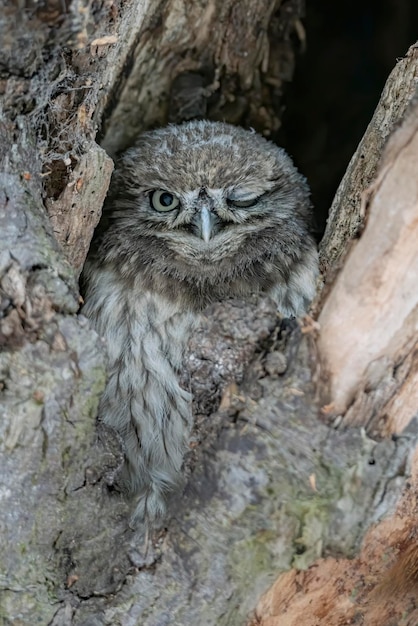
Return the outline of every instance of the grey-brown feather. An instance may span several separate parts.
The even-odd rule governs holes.
[[[211,302],[233,297],[243,298],[255,293],[268,294],[276,299],[279,311],[287,317],[304,313],[314,294],[317,271],[317,252],[310,230],[310,204],[307,184],[284,151],[253,132],[221,123],[198,121],[164,128],[141,135],[134,146],[125,152],[117,163],[101,227],[98,231],[84,270],[86,288],[84,312],[107,341],[110,363],[109,380],[100,405],[100,418],[119,433],[124,443],[126,460],[120,483],[123,489],[139,499],[134,517],[153,519],[164,514],[166,497],[180,482],[182,464],[192,425],[190,396],[177,382],[187,341],[202,309]],[[180,202],[173,210],[160,212],[151,205],[154,190],[165,190]],[[210,238],[202,236],[201,223],[204,209],[210,214]],[[236,206],[248,199],[256,199],[252,206]]]

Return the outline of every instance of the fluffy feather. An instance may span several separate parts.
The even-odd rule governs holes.
[[[166,495],[180,483],[182,463],[192,425],[190,396],[178,383],[184,348],[203,308],[211,302],[233,297],[244,298],[254,293],[269,294],[276,299],[279,311],[286,316],[300,315],[305,311],[314,294],[317,271],[316,245],[309,231],[310,207],[308,186],[285,151],[253,132],[221,123],[197,121],[144,133],[117,163],[101,226],[95,238],[84,272],[86,288],[84,312],[107,341],[110,363],[109,380],[100,405],[100,418],[119,433],[125,445],[126,462],[119,483],[128,494],[137,496],[136,519],[154,519],[164,514]]]

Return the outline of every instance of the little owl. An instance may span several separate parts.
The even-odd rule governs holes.
[[[134,520],[154,520],[164,514],[167,495],[180,483],[182,464],[192,425],[191,396],[178,382],[184,349],[202,310],[210,303],[230,298],[244,298],[252,294],[270,295],[277,303],[278,311],[285,317],[303,315],[314,294],[317,271],[317,251],[309,228],[311,215],[308,186],[285,151],[254,132],[222,123],[203,121],[192,121],[142,134],[117,162],[101,225],[95,237],[84,271],[86,289],[83,313],[90,318],[97,332],[106,339],[109,361],[108,382],[99,407],[99,418],[118,433],[123,443],[125,462],[118,479],[121,490],[137,499]]]

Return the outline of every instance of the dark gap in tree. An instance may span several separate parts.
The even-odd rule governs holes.
[[[349,3],[337,3],[333,0],[307,1],[307,18],[303,21],[306,32],[306,51],[297,59],[294,79],[288,87],[285,100],[286,108],[277,140],[292,156],[299,168],[307,177],[311,188],[319,237],[323,233],[334,194],[350,160],[371,118],[388,75],[396,63],[397,58],[404,56],[408,48],[417,39],[418,23],[418,4],[413,0],[354,0]]]

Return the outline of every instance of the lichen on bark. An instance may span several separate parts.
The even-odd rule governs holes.
[[[109,151],[119,150],[142,128],[166,122],[184,109],[184,99],[176,98],[176,79],[198,75],[203,81],[192,82],[192,94],[204,114],[254,126],[268,135],[280,123],[282,83],[291,76],[295,57],[295,32],[303,40],[302,5],[298,0],[227,3],[211,2],[87,2],[76,0],[66,3],[37,3],[21,12],[13,4],[0,21],[4,44],[1,62],[2,122],[0,197],[0,262],[1,404],[0,449],[2,457],[0,524],[1,579],[0,616],[6,624],[39,622],[56,626],[106,624],[242,624],[275,577],[290,567],[307,567],[321,555],[354,556],[366,529],[392,509],[405,481],[415,430],[410,437],[376,444],[357,429],[338,431],[326,424],[326,407],[319,413],[316,323],[308,318],[302,326],[283,327],[271,303],[233,303],[211,310],[205,327],[192,341],[188,365],[195,397],[196,428],[187,465],[188,483],[184,493],[174,495],[166,525],[151,534],[146,552],[143,528],[129,529],[129,505],[112,488],[112,474],[122,460],[119,442],[109,430],[96,428],[97,403],[105,378],[105,351],[101,341],[79,314],[77,278],[110,178],[112,164],[95,142],[97,130]],[[322,250],[339,256],[352,233],[350,229]]]

